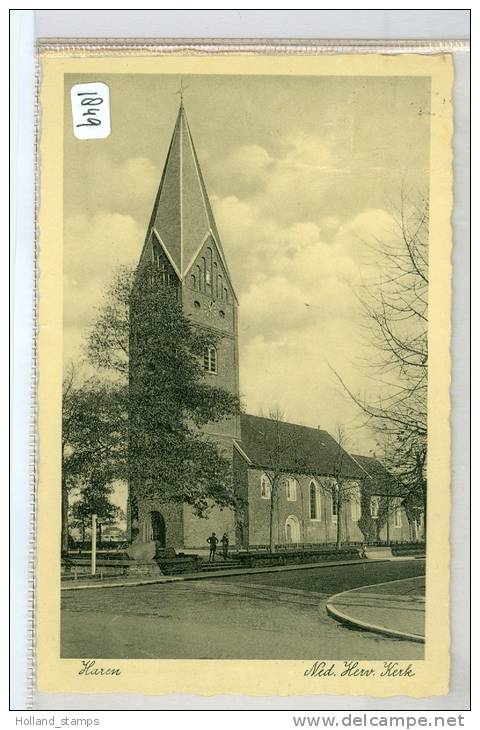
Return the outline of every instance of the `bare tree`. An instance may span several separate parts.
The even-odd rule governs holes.
[[[346,475],[346,468],[347,464],[351,459],[347,452],[348,446],[348,437],[344,425],[338,424],[336,430],[335,437],[337,445],[334,463],[333,476],[329,479],[323,479],[321,485],[322,490],[329,494],[332,502],[332,507],[333,513],[336,517],[336,549],[340,550],[343,542],[349,538],[347,531],[347,516],[346,511],[353,499],[357,500],[359,497],[359,487],[358,482]]]
[[[265,461],[262,465],[265,474],[269,481],[270,494],[269,509],[269,544],[270,552],[275,552],[274,521],[280,486],[289,474],[303,472],[300,455],[299,445],[295,437],[285,423],[285,414],[278,406],[270,409],[268,417],[272,425],[264,429],[262,434],[263,440],[263,449]]]
[[[354,392],[338,373],[334,372],[350,396],[365,414],[367,423],[377,432],[386,449],[385,463],[406,488],[405,501],[414,504],[420,503],[426,515],[427,413],[428,357],[428,271],[429,211],[427,195],[407,195],[402,192],[397,210],[393,215],[395,229],[383,237],[367,244],[374,256],[374,275],[356,292],[365,317],[367,341],[374,354],[365,364],[368,369],[371,386],[375,392],[362,395]]]

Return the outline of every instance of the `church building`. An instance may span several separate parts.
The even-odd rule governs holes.
[[[275,544],[335,542],[340,512],[343,540],[363,541],[368,533],[366,525],[379,517],[374,495],[385,496],[366,457],[352,457],[324,430],[244,414],[208,426],[202,429],[232,461],[235,488],[245,506],[240,513],[213,505],[207,518],[197,518],[188,504],[164,503],[160,498],[146,498],[136,494],[135,484],[129,483],[129,530],[146,542],[154,540],[160,547],[171,547],[178,551],[205,548],[207,538],[214,530],[219,538],[226,532],[232,549],[269,544],[271,534]],[[205,349],[203,364],[206,380],[239,396],[238,301],[196,153],[184,106],[181,102],[139,263],[158,266],[164,285],[175,285],[184,311],[192,323],[215,332],[217,344]],[[399,541],[411,539],[411,526],[397,496],[398,506],[389,512],[390,539]],[[341,499],[335,492],[341,483]]]

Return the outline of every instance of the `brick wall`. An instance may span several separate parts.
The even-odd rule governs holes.
[[[144,540],[151,539],[149,534],[151,523],[150,515],[152,511],[158,511],[162,516],[165,522],[165,529],[166,546],[178,549],[183,547],[184,539],[183,508],[183,504],[168,503],[164,503],[160,500],[153,498],[140,498],[138,501],[138,519],[140,534]]]
[[[228,508],[220,509],[214,505],[206,518],[200,518],[194,515],[192,507],[188,505],[183,505],[184,541],[184,547],[188,549],[208,548],[207,539],[214,531],[219,541],[225,531],[229,538],[229,544],[232,548],[236,544],[235,533],[235,517],[233,511]]]
[[[306,475],[297,475],[296,500],[288,500],[285,483],[280,483],[277,490],[273,523],[273,532],[275,544],[285,544],[287,540],[286,522],[289,517],[298,528],[299,542],[310,543],[318,543],[335,542],[337,527],[332,511],[332,498],[324,478],[316,478],[316,516],[312,519],[310,509],[310,485],[313,477]],[[250,545],[269,544],[270,516],[270,499],[261,498],[261,477],[264,471],[249,467],[247,476],[248,480],[248,533]],[[362,533],[352,515],[352,505],[346,502],[341,508],[342,532],[342,539],[355,542],[363,540]]]

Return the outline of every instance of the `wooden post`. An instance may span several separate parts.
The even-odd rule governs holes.
[[[96,543],[97,521],[97,515],[92,513],[91,548],[91,574],[94,576],[96,573]]]

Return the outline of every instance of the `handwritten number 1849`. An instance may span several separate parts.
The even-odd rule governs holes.
[[[74,84],[71,88],[70,92],[72,111],[73,131],[76,139],[83,140],[105,139],[111,134],[110,107],[110,91],[108,85],[100,81],[96,82],[91,81],[86,83]]]
[[[98,107],[105,101],[101,97],[91,92],[81,92],[77,94],[80,97],[86,97],[81,99],[81,103],[82,107],[89,107],[81,114],[85,121],[82,123],[76,125],[76,127],[94,126],[98,126],[101,124],[101,120],[98,116]]]

